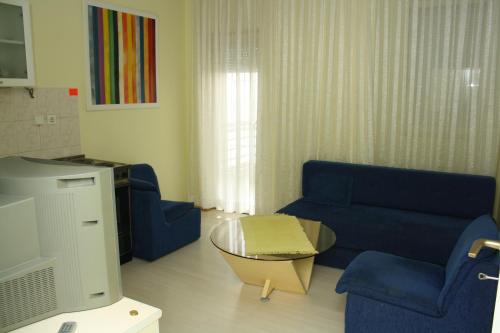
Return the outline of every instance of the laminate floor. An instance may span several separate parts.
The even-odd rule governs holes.
[[[223,333],[227,332],[250,333],[299,333],[344,332],[345,295],[337,295],[333,290],[343,270],[315,265],[308,295],[293,294],[275,290],[271,295],[271,301],[262,304],[259,299],[261,287],[242,284],[232,271],[209,240],[210,230],[216,225],[236,215],[214,211],[202,212],[202,227],[200,240],[189,245],[152,263],[136,259],[122,266],[122,279],[124,295],[159,308],[164,312],[160,322],[160,333]]]

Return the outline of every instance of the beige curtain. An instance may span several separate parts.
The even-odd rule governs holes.
[[[248,63],[252,63],[253,85],[239,84],[235,97],[247,91],[255,105],[256,121],[255,143],[252,176],[239,177],[250,184],[237,194],[255,201],[255,212],[271,212],[300,197],[301,171],[303,162],[312,159],[321,159],[491,175],[495,175],[500,135],[500,0],[195,0],[196,16],[195,58],[198,66],[195,71],[196,115],[192,130],[194,142],[209,153],[194,152],[192,161],[194,186],[191,193],[207,198],[214,196],[213,185],[227,172],[219,169],[224,160],[212,153],[216,146],[224,155],[224,138],[213,139],[214,133],[225,123],[214,115],[228,97],[223,82],[215,80],[218,74],[232,71],[225,65],[220,65],[224,58],[240,64],[236,72],[248,73]],[[211,172],[216,164],[219,173]]]
[[[301,170],[303,162],[310,159],[319,159],[491,175],[495,174],[500,132],[500,56],[499,49],[500,27],[500,0],[381,0],[293,1],[266,1],[262,17],[259,108],[256,185],[256,212],[271,212],[300,197]]]

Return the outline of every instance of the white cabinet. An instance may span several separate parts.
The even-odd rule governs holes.
[[[27,0],[0,0],[0,87],[24,86],[28,87],[34,85],[34,71],[31,32],[31,21],[29,8],[29,4]]]

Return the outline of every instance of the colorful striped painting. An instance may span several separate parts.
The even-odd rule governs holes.
[[[155,19],[95,6],[89,4],[88,9],[89,49],[91,96],[92,104],[97,105],[130,104],[157,103],[156,72],[156,30]]]

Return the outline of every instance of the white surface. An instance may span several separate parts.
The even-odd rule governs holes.
[[[140,331],[139,333],[159,333],[159,322],[158,320],[151,324],[147,327]]]
[[[75,333],[97,333],[101,332],[112,333],[132,333],[139,332],[157,322],[162,315],[162,311],[159,309],[125,297],[111,306],[85,311],[61,314],[39,322],[24,327],[13,331],[10,333],[57,333],[62,323],[69,321],[73,321],[77,322],[77,327]],[[128,313],[132,310],[138,310],[138,316],[132,316]]]

